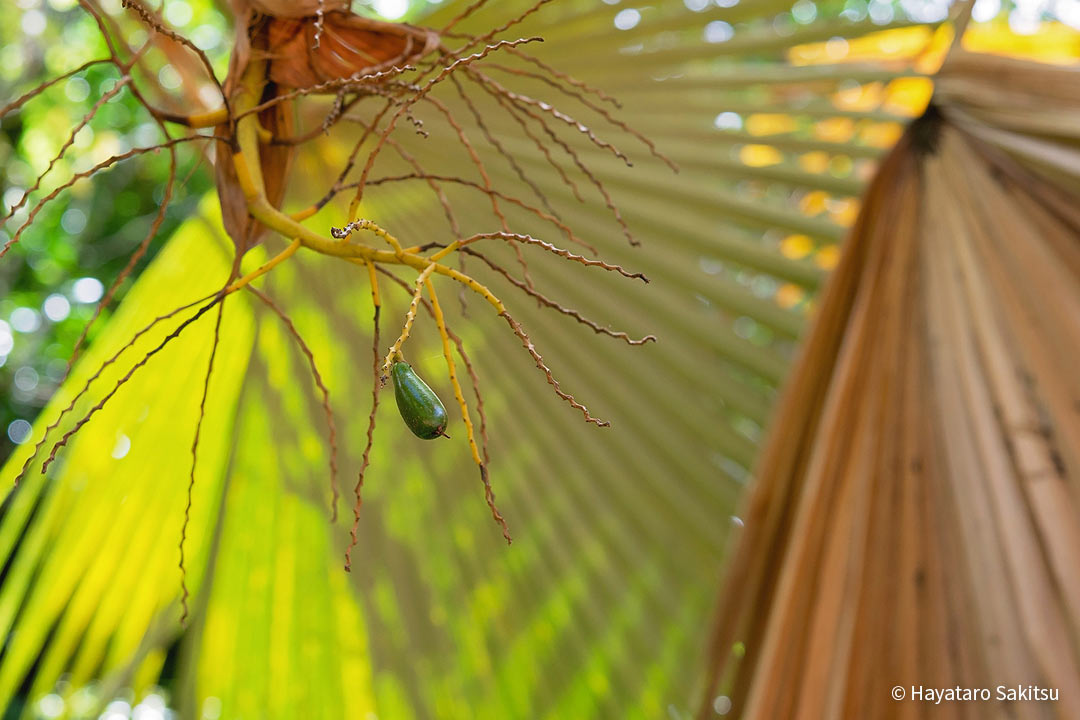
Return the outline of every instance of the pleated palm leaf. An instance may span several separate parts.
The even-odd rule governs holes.
[[[867,8],[758,1],[722,6],[671,0],[640,8],[564,0],[546,4],[491,40],[544,37],[542,45],[495,53],[431,93],[440,104],[417,104],[373,168],[360,210],[411,247],[504,229],[565,245],[565,227],[609,262],[649,276],[649,284],[531,252],[526,280],[510,247],[484,248],[486,255],[552,300],[545,306],[472,256],[465,263],[506,302],[561,385],[611,428],[595,427],[553,393],[535,359],[486,303],[440,283],[443,310],[467,349],[484,398],[489,479],[515,542],[508,549],[491,517],[460,417],[447,430],[454,439],[425,444],[408,434],[383,390],[371,452],[366,451],[372,395],[372,298],[364,269],[303,249],[255,283],[274,305],[245,292],[230,296],[217,323],[209,311],[124,383],[41,471],[46,445],[6,504],[0,530],[0,630],[7,638],[0,656],[0,705],[33,717],[45,696],[77,717],[114,698],[168,684],[183,717],[684,717],[697,708],[704,685],[698,671],[724,549],[766,423],[818,288],[858,207],[857,196],[913,106],[925,103],[927,50],[944,15],[912,20],[883,2]],[[150,321],[222,287],[247,220],[225,193],[228,239],[214,198],[184,224],[128,293],[34,427],[34,441],[110,358]],[[333,98],[300,100],[297,134],[340,119],[328,137],[285,157],[265,158],[264,175],[288,181],[284,210],[300,211],[333,184],[372,112]],[[181,321],[147,331],[101,374],[49,438],[61,438]],[[444,399],[453,398],[436,324],[421,307],[404,352]],[[469,11],[452,32],[480,35],[522,14],[532,3],[503,1]],[[332,446],[342,502],[352,505],[352,483],[367,466],[349,575],[341,570],[354,513],[332,520]],[[382,277],[382,357],[407,314],[414,272],[404,292]],[[307,21],[308,44],[339,49],[328,3]],[[333,203],[304,225],[323,237],[352,218]],[[247,271],[287,246],[269,232],[244,260]],[[472,6],[450,1],[420,22],[439,29]],[[182,532],[190,619],[182,626],[178,548]],[[32,449],[24,445],[7,463],[4,482],[14,481]],[[328,436],[319,382],[328,389],[337,430]],[[262,120],[272,134],[292,119],[284,114]],[[892,55],[876,61],[884,37]],[[634,160],[628,168],[607,142]]]
[[[845,246],[772,427],[721,598],[708,673],[711,687],[698,717],[713,717],[718,706],[742,718],[909,717],[920,713],[948,688],[933,717],[1067,718],[1080,714],[1080,509],[1077,504],[1080,386],[1073,362],[1080,347],[1080,239],[1077,102],[1080,79],[1078,70],[955,50],[935,79],[935,99],[883,162]]]

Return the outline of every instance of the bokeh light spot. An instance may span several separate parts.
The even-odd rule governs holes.
[[[734,29],[731,24],[721,20],[716,20],[707,24],[704,31],[704,35],[706,42],[713,43],[721,43],[730,40],[734,34]]]
[[[26,307],[17,307],[11,314],[9,319],[11,327],[16,331],[22,333],[31,333],[36,331],[40,326],[41,321],[39,315],[36,310]]]
[[[637,9],[628,8],[617,13],[614,19],[614,24],[617,29],[622,30],[629,30],[637,26],[641,19],[641,14]]]
[[[91,277],[85,277],[79,279],[74,283],[72,293],[75,300],[80,303],[93,303],[98,301],[104,293],[104,286],[98,279]]]
[[[388,19],[399,19],[407,12],[409,5],[408,0],[375,0],[374,4],[374,8],[377,13]]]
[[[50,321],[55,322],[59,322],[67,318],[70,312],[70,303],[66,297],[60,294],[55,293],[48,296],[43,303],[43,312]]]
[[[18,419],[13,421],[8,425],[7,432],[9,438],[13,443],[21,445],[25,443],[29,440],[32,430],[30,423],[22,419]]]

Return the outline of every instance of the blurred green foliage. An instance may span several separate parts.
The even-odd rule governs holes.
[[[148,231],[161,204],[169,163],[168,153],[159,153],[122,163],[66,191],[45,207],[0,265],[0,351],[0,448],[0,455],[7,456],[13,440],[22,440],[29,425],[61,381],[76,340],[91,316],[103,289],[109,286]],[[104,55],[103,43],[91,18],[71,2],[52,0],[47,3],[24,0],[0,6],[0,94],[4,105],[40,83]],[[2,120],[0,131],[0,191],[5,215],[35,181],[96,100],[117,81],[117,71],[109,65],[96,65],[54,85]],[[42,187],[47,190],[110,155],[161,141],[161,131],[127,92],[122,92],[100,110],[46,177]],[[135,274],[144,266],[212,184],[206,163],[193,173],[189,172],[199,160],[198,149],[184,148],[179,151],[181,170],[166,219]],[[208,44],[207,50],[224,51],[225,19],[207,3],[199,3],[197,32]],[[0,242],[7,242],[43,192],[39,191],[0,231]],[[108,320],[106,308],[89,337]],[[112,305],[124,295],[124,285]]]

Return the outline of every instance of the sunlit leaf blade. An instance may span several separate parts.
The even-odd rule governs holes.
[[[199,400],[190,390],[199,385],[208,354],[207,323],[201,321],[169,347],[169,352],[150,361],[149,372],[136,374],[72,440],[45,477],[39,472],[51,441],[31,466],[5,512],[7,574],[0,595],[4,631],[18,629],[8,637],[0,679],[0,704],[7,704],[38,656],[46,633],[53,632],[42,658],[37,690],[48,690],[61,670],[70,669],[74,689],[103,673],[118,671],[131,659],[158,614],[175,604],[177,548],[186,492],[180,473],[169,473],[190,464],[190,434]],[[192,221],[130,294],[111,325],[80,364],[35,428],[34,440],[102,364],[153,318],[205,294],[224,278],[229,267],[222,246],[207,238],[205,224]],[[200,450],[202,464],[194,499],[189,556],[205,560],[215,521],[223,468],[230,455],[232,427],[252,336],[248,314],[239,302],[224,319],[223,330],[234,344],[211,385],[218,400],[206,417],[208,440]],[[94,382],[92,394],[76,404],[72,419],[84,416],[136,361],[156,345],[180,322],[176,317],[145,335]],[[13,482],[32,448],[28,444],[12,456],[4,470],[5,483]],[[197,588],[199,573],[191,579]]]

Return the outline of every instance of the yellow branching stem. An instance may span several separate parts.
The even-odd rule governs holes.
[[[381,306],[381,301],[379,289],[376,272],[376,266],[370,261],[365,264],[368,272],[373,305],[377,313]]]
[[[269,204],[262,193],[257,188],[242,151],[233,157],[241,184],[248,196],[248,209],[252,216],[269,228],[299,242],[305,247],[322,254],[346,259],[356,263],[399,264],[423,271],[430,267],[432,272],[450,277],[482,296],[500,313],[504,310],[501,302],[482,284],[465,274],[417,254],[400,251],[379,251],[371,247],[323,237],[294,220]],[[246,118],[239,124],[243,128]]]
[[[401,333],[388,352],[381,366],[381,376],[384,382],[389,372],[391,364],[401,351],[404,342],[408,339],[416,314],[417,309],[422,295],[425,283],[436,266],[434,263],[423,270],[417,280],[415,289]]]
[[[268,272],[285,260],[294,255],[301,245],[300,240],[294,240],[288,247],[276,256],[259,267],[233,282],[225,290],[226,294],[234,292],[247,286],[254,280]]]
[[[454,342],[460,356],[472,383],[476,402],[476,407],[480,422],[480,444],[483,461],[483,472],[485,477],[490,461],[488,446],[487,424],[483,398],[478,375],[460,337],[447,327],[446,330],[449,337]]]
[[[404,252],[399,240],[388,232],[372,221],[367,219],[360,219],[350,223],[343,228],[331,228],[331,235],[340,240],[345,240],[354,230],[364,230],[369,231],[387,242],[398,256]]]
[[[193,114],[184,118],[182,123],[194,129],[214,127],[224,124],[228,121],[228,114],[224,107],[216,110],[203,113],[199,113]]]
[[[495,502],[495,497],[489,479],[486,463],[481,457],[475,438],[474,428],[469,413],[468,407],[460,384],[457,377],[456,368],[444,316],[433,284],[429,278],[424,280],[431,302],[431,308],[441,339],[449,377],[455,396],[460,408],[473,458],[480,471],[485,490],[485,498],[494,519],[500,526],[504,537],[509,545],[512,541],[508,527]]]
[[[446,329],[448,337],[455,343],[455,345],[472,383],[477,403],[476,407],[480,422],[480,445],[485,467],[489,465],[490,461],[488,450],[487,424],[483,398],[478,375],[460,337],[459,338],[447,324]],[[411,295],[412,287],[405,281],[386,268],[381,266],[376,269],[389,278],[400,288]],[[434,320],[434,314],[430,303],[422,298],[421,304]]]

